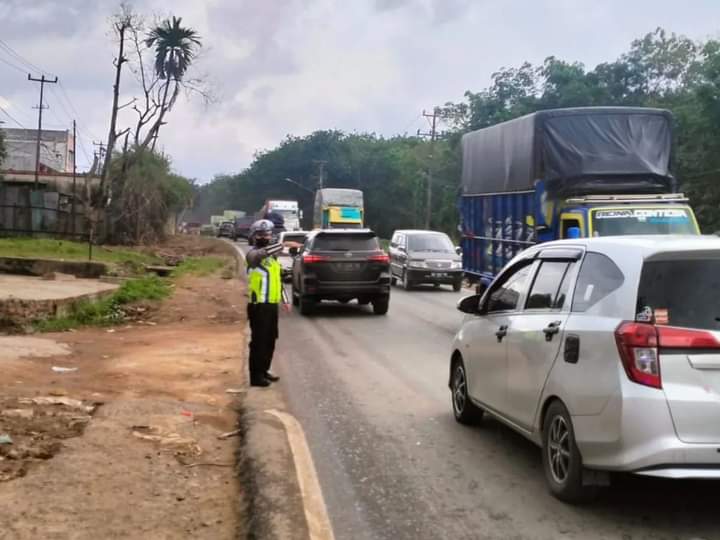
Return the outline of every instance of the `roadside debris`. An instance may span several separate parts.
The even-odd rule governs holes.
[[[232,431],[228,432],[227,432],[217,436],[218,439],[223,440],[232,437],[237,436],[241,434],[241,430],[240,429]]]
[[[7,434],[0,434],[0,444],[13,444],[13,441],[11,437]]]
[[[241,394],[247,392],[243,389],[229,388],[227,390],[226,388],[226,393],[231,394]]]
[[[56,373],[70,373],[78,371],[79,367],[68,367],[56,366],[52,366],[52,371]]]

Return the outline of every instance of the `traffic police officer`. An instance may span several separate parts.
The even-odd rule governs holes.
[[[249,362],[250,382],[251,386],[266,387],[280,378],[269,372],[278,335],[278,317],[279,305],[283,300],[282,267],[277,258],[283,247],[281,243],[271,244],[274,225],[272,221],[264,219],[255,222],[251,227],[249,236],[253,247],[246,256],[248,279],[248,315],[251,331]]]

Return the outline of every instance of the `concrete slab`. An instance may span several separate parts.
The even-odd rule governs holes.
[[[49,339],[25,336],[0,336],[0,361],[6,361],[24,358],[41,358],[55,356],[65,356],[71,353],[70,347],[66,344]]]
[[[34,300],[59,300],[100,293],[107,291],[115,291],[119,285],[92,279],[72,279],[46,280],[38,277],[30,276],[6,275],[0,274],[0,302],[9,299]]]

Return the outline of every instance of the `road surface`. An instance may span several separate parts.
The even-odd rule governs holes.
[[[274,368],[282,377],[281,384],[292,413],[300,420],[309,442],[337,539],[612,539],[720,539],[719,484],[621,477],[590,506],[572,507],[553,499],[545,489],[539,449],[495,420],[485,420],[477,427],[463,427],[453,420],[447,383],[449,344],[462,318],[454,304],[463,294],[429,287],[408,292],[393,288],[388,316],[374,316],[370,309],[354,305],[326,304],[313,316],[305,319],[297,311],[281,317],[281,334]]]

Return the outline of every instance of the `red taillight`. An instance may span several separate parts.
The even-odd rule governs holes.
[[[324,262],[329,260],[329,257],[325,256],[309,254],[305,254],[304,256],[303,254],[303,262],[311,264],[314,263]]]
[[[389,255],[385,253],[377,253],[379,254],[375,254],[368,256],[367,260],[372,262],[389,263]]]
[[[630,380],[640,384],[655,388],[662,388],[658,347],[658,331],[656,327],[650,324],[631,322],[624,322],[617,328],[615,335],[618,348],[624,368]]]
[[[677,349],[720,349],[720,342],[710,333],[705,331],[665,326],[658,326],[659,344],[660,348]]]

